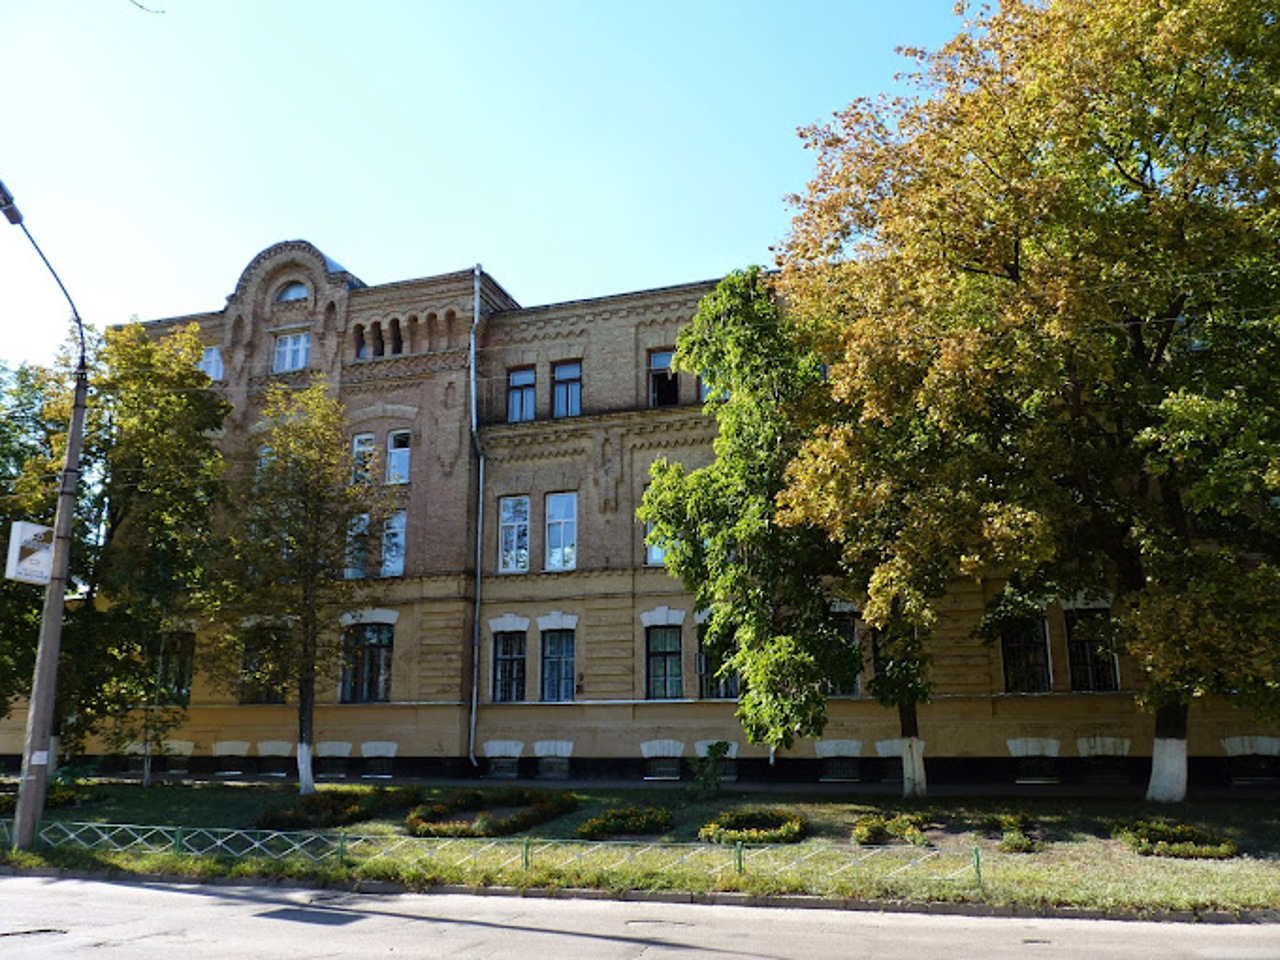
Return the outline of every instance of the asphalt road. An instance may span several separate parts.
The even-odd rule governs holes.
[[[268,957],[277,960],[343,957],[483,958],[531,960],[716,957],[740,960],[825,960],[839,956],[896,960],[1043,957],[1280,960],[1280,925],[1230,925],[993,918],[865,913],[851,911],[461,895],[362,894],[246,886],[201,886],[164,883],[128,883],[4,876],[0,881],[0,959],[11,960],[58,958],[201,960]]]

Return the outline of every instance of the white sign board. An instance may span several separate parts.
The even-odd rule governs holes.
[[[53,528],[39,524],[17,521],[12,524],[5,578],[32,584],[47,585],[51,577],[53,550]]]

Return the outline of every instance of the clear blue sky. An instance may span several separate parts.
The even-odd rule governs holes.
[[[87,321],[98,326],[220,309],[250,259],[276,241],[306,238],[370,285],[457,270],[480,262],[522,305],[535,305],[716,277],[738,266],[770,262],[770,247],[786,234],[790,215],[784,196],[803,190],[813,163],[794,133],[856,98],[890,90],[908,61],[893,52],[900,45],[936,47],[961,28],[950,0],[797,0],[786,2],[676,0],[469,0],[144,0],[163,14],[145,13],[128,0],[0,0],[0,175]],[[66,332],[68,308],[19,229],[0,219],[0,360],[49,362]]]

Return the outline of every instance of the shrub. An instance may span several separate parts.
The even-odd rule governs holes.
[[[732,745],[726,741],[717,741],[709,745],[705,757],[692,759],[691,763],[694,774],[694,781],[690,789],[696,799],[709,800],[719,795],[728,762],[728,755]]]
[[[1004,853],[1032,853],[1039,852],[1043,847],[1041,842],[1033,839],[1021,830],[1011,830],[1004,833],[997,846],[998,850]]]
[[[73,787],[64,785],[51,781],[48,786],[44,805],[46,809],[70,806],[90,798],[90,795]],[[16,809],[17,793],[0,793],[0,816],[12,816]]]
[[[643,835],[663,833],[671,829],[673,822],[673,815],[668,809],[657,807],[606,808],[601,814],[582,823],[577,830],[578,834],[587,839],[595,839],[618,834],[636,834]]]
[[[577,798],[567,792],[556,793],[522,788],[508,788],[489,792],[472,789],[457,790],[437,803],[419,805],[409,812],[405,821],[408,832],[415,836],[438,837],[476,837],[509,835],[557,818],[576,809]],[[484,807],[521,807],[513,813],[499,817],[485,811]],[[471,811],[482,811],[473,819],[456,818],[452,815]]]
[[[698,836],[701,841],[719,843],[794,843],[803,838],[809,826],[803,817],[780,809],[755,808],[724,812],[701,828]]]
[[[1238,855],[1238,849],[1234,843],[1219,835],[1189,825],[1170,822],[1162,819],[1155,820],[1117,821],[1110,824],[1111,835],[1127,844],[1140,855],[1146,856],[1150,855],[1186,859],[1228,859]]]
[[[1005,853],[1033,853],[1041,851],[1045,845],[1030,835],[1038,828],[1036,823],[1025,811],[991,816],[984,821],[983,826],[986,832],[1001,835],[996,848]]]
[[[853,840],[862,845],[875,845],[887,843],[891,839],[899,839],[917,846],[930,846],[929,842],[923,831],[929,822],[923,815],[902,813],[888,819],[878,814],[865,815],[858,818],[853,827],[852,832]]]

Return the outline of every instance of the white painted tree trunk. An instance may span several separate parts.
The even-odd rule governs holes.
[[[1153,802],[1170,803],[1177,803],[1185,800],[1187,783],[1187,741],[1182,738],[1155,738],[1153,746],[1151,774],[1146,799]]]
[[[297,761],[299,780],[299,792],[303,795],[316,793],[312,765],[312,747],[310,743],[299,742],[297,746]]]
[[[917,737],[906,737],[901,740],[903,780],[903,798],[923,798],[927,796],[927,785],[924,761],[925,742]]]

